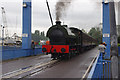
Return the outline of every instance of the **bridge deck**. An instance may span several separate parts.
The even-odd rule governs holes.
[[[13,60],[6,61],[2,62],[2,74],[3,74],[17,70],[23,68],[31,66],[36,64],[41,63],[47,62],[51,60],[50,55],[37,55],[39,56],[34,56],[21,58]]]
[[[91,62],[97,54],[99,54],[98,48],[97,47],[93,49],[85,52],[79,55],[74,57],[69,60],[64,60],[58,63],[52,67],[51,68],[47,68],[45,71],[40,73],[33,76],[34,75],[30,76],[27,77],[31,78],[82,78],[82,77],[85,73],[89,66]],[[4,74],[18,70],[21,68],[23,68],[33,65],[40,63],[45,63],[51,61],[50,55],[40,55],[42,56],[38,56],[28,57],[22,58],[10,61],[6,61],[2,63],[2,74]]]
[[[52,67],[47,69],[44,71],[37,74],[33,76],[28,76],[28,78],[82,78],[89,66],[91,62],[98,53],[99,55],[99,52],[97,48],[95,48],[91,50],[79,55],[80,56],[73,57],[73,58],[69,60],[63,61]]]

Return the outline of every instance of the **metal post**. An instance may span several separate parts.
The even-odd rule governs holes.
[[[109,5],[110,11],[110,28],[111,32],[110,30],[111,36],[111,68],[112,70],[111,69],[112,73],[112,77],[113,79],[118,78],[118,52],[117,39],[117,34],[116,25],[115,12],[114,2],[109,2],[110,7]]]
[[[52,26],[53,26],[53,22],[52,15],[51,14],[49,5],[47,0],[46,1],[46,2],[48,9],[49,14]]]
[[[30,49],[31,47],[31,0],[23,0],[23,24],[22,37],[22,48],[25,49]]]

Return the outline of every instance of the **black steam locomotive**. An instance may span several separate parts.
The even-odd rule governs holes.
[[[69,28],[68,29],[67,25],[61,25],[61,22],[60,21],[56,21],[56,25],[54,25],[51,27],[49,29],[47,33],[47,37],[49,37],[50,41],[50,45],[43,45],[42,47],[42,51],[48,53],[52,55],[51,57],[54,59],[65,58],[69,58],[73,55],[78,54],[84,51],[94,47],[96,46],[97,41],[91,37],[84,33],[80,30],[76,28],[73,27]]]

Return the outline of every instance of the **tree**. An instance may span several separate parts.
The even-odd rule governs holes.
[[[39,30],[35,30],[35,34],[37,35],[41,35],[40,34]]]
[[[45,36],[44,30],[43,32],[43,36]]]
[[[88,33],[90,36],[95,37],[94,34],[95,36],[96,30],[95,28],[91,28],[89,32]]]
[[[43,30],[41,33],[41,36],[45,36],[45,34]]]
[[[87,32],[83,29],[82,28],[82,32],[86,33]]]
[[[41,36],[43,36],[43,32],[41,32]]]
[[[94,26],[93,29],[92,27],[88,33],[89,35],[95,39],[100,43],[102,42],[102,30],[98,27],[95,28]]]
[[[36,41],[34,42],[39,42],[41,40],[48,40],[47,36],[46,38],[45,35],[44,31],[41,32],[41,34],[39,30],[35,30],[35,33],[32,33],[32,40]]]

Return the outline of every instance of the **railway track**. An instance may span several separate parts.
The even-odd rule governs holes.
[[[58,62],[60,61],[57,60],[52,60],[46,63],[42,63],[44,64],[39,63],[33,66],[30,66],[16,70],[2,75],[2,77],[3,79],[16,78],[18,79],[27,77],[27,76],[31,75],[31,76],[37,73],[38,72],[43,70],[49,67]]]
[[[82,71],[80,72],[75,72],[80,74],[81,75],[77,75],[83,80],[86,78],[87,78],[89,72],[95,61],[97,57],[97,55],[96,53],[94,57],[94,58],[91,59],[92,56],[89,54],[90,52],[85,53],[87,54],[83,54],[78,57],[76,58],[78,59],[74,59],[73,57],[73,59],[69,61],[53,60],[48,61],[43,63],[43,62],[38,63],[34,65],[22,68],[8,73],[2,75],[2,78],[6,80],[8,79],[8,80],[13,78],[14,79],[24,80],[26,78],[33,78],[35,77],[36,79],[39,74],[43,72],[49,68],[51,68],[50,70],[53,71],[52,69],[53,69],[53,66],[59,70],[59,69],[61,70],[61,68],[59,66],[65,65],[64,66],[63,68],[67,70],[65,70],[66,72],[70,69],[71,71],[71,67],[68,67],[73,65],[68,63],[71,62],[76,66],[79,66],[75,68],[80,70],[78,71]],[[62,76],[63,72],[61,71],[60,72],[60,76]],[[85,66],[84,64],[89,64],[89,66]],[[54,70],[55,72],[53,73],[59,73],[55,70]],[[83,56],[86,58],[88,59],[86,60],[84,59]],[[89,57],[91,62],[90,63],[88,62],[89,60]],[[51,77],[51,76],[54,77],[55,75],[52,76],[53,75],[49,76],[47,77]],[[70,73],[71,76],[72,74],[74,77],[74,74]],[[67,76],[71,77],[69,75],[65,75]],[[67,73],[65,74],[69,74],[69,73]],[[78,64],[75,63],[77,62]],[[87,68],[82,68],[85,67]],[[48,73],[50,74],[49,71]],[[83,74],[81,73],[84,72]],[[74,73],[74,69],[73,72]],[[84,71],[85,69],[85,73]],[[86,63],[83,63],[84,62]],[[44,74],[43,75],[44,77]]]

